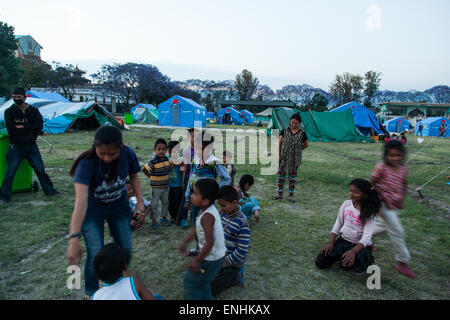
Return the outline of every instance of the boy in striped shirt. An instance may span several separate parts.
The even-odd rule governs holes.
[[[159,203],[160,201],[162,206],[160,223],[167,226],[171,224],[167,218],[169,203],[168,197],[169,193],[169,184],[168,180],[170,165],[168,157],[166,157],[167,143],[164,139],[157,139],[154,149],[155,153],[155,157],[148,162],[142,169],[143,173],[150,178],[150,182],[152,189],[152,195],[151,204],[152,208],[151,213],[152,222],[151,224],[153,229],[157,230],[160,226],[157,220]]]
[[[217,201],[219,205],[219,210],[222,214],[222,223],[224,230],[225,243],[227,251],[225,257],[224,262],[220,270],[212,281],[211,286],[213,295],[217,295],[225,289],[243,282],[243,274],[241,271],[243,268],[250,243],[250,236],[251,234],[247,218],[242,212],[238,203],[239,195],[236,189],[232,186],[228,185],[223,187],[219,191]]]

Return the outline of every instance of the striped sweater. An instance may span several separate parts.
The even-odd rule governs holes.
[[[224,266],[232,265],[233,266],[239,267],[244,264],[250,243],[250,230],[247,218],[246,219],[245,215],[239,210],[231,214],[222,214],[222,223],[224,230],[225,243],[227,250],[224,263]]]
[[[150,174],[150,182],[152,188],[165,188],[169,186],[169,173],[170,165],[169,160],[166,156],[162,159],[156,156],[151,160],[144,166],[143,170]]]

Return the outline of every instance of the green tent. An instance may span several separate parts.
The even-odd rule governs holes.
[[[312,111],[304,112],[300,112],[302,120],[302,126],[308,136],[309,141],[316,142],[316,141],[327,142],[372,142],[372,140],[362,134],[358,131],[354,122],[351,110],[347,110],[342,112],[318,112]],[[279,129],[281,130],[288,127],[290,117],[300,110],[287,108],[278,108],[273,110],[271,123],[269,123],[268,132],[269,136],[271,133],[271,129]]]
[[[159,113],[157,109],[156,110],[152,110],[148,108],[138,108],[134,111],[133,116],[133,122],[136,123],[142,123],[157,124],[158,122],[158,115]]]

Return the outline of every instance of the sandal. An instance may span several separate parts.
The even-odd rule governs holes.
[[[296,201],[293,197],[289,197],[288,201],[291,203],[295,203]]]
[[[283,197],[279,195],[276,195],[271,198],[274,200],[279,200],[283,199]]]

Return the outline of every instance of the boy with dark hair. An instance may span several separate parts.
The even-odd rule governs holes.
[[[188,185],[185,193],[186,201],[186,208],[191,211],[191,221],[193,224],[199,209],[193,205],[191,210],[191,205],[190,198],[192,194],[194,184],[200,179],[209,178],[216,179],[218,176],[220,180],[219,187],[231,184],[231,178],[221,161],[214,156],[211,152],[213,147],[214,137],[205,131],[201,135],[202,140],[200,145],[202,150],[195,150],[195,157],[193,162]]]
[[[207,178],[196,181],[191,198],[192,204],[200,209],[199,215],[196,219],[194,228],[178,247],[178,253],[185,253],[187,244],[197,237],[199,249],[198,253],[188,265],[184,278],[183,284],[184,288],[184,298],[190,300],[213,300],[211,289],[211,280],[222,266],[226,250],[223,230],[220,216],[214,204],[219,188],[218,184],[214,179]]]
[[[98,290],[91,296],[91,300],[162,300],[161,296],[156,294],[154,295],[145,287],[141,280],[135,277],[126,277],[125,274],[128,273],[125,255],[124,251],[115,243],[110,243],[101,248],[96,255],[93,261],[93,269],[96,276],[105,283],[104,287]]]
[[[169,202],[168,198],[169,192],[169,187],[168,177],[170,166],[169,160],[166,156],[167,146],[167,142],[163,139],[159,138],[155,143],[155,149],[154,147],[155,154],[154,158],[147,163],[142,170],[144,174],[150,178],[150,182],[152,189],[152,198],[151,202],[152,208],[151,212],[152,222],[151,226],[155,230],[159,229],[160,225],[157,221],[159,201],[162,206],[160,223],[164,225],[170,225],[170,223],[167,219]]]
[[[251,233],[247,219],[240,209],[238,201],[239,197],[238,191],[233,186],[224,186],[219,191],[217,197],[217,201],[219,205],[219,210],[222,214],[221,220],[223,225],[226,248],[227,249],[224,262],[221,268],[212,281],[211,285],[213,295],[217,295],[225,289],[243,282],[243,273],[242,271],[248,251],[250,243],[250,237]]]
[[[61,193],[54,188],[53,184],[46,172],[43,161],[36,142],[37,138],[40,134],[43,128],[43,119],[38,109],[31,106],[25,102],[26,96],[26,92],[24,88],[15,88],[12,92],[13,105],[4,111],[4,119],[10,142],[6,157],[7,161],[7,168],[3,179],[0,197],[0,204],[10,201],[12,196],[12,188],[15,175],[23,159],[27,159],[30,165],[33,169],[41,185],[43,192],[48,196]]]
[[[182,166],[182,159],[179,155],[180,150],[179,149],[180,146],[178,141],[170,141],[168,146],[170,167],[168,180],[169,184],[169,213],[171,217],[171,223],[176,223],[180,207],[182,195],[184,188],[184,178],[182,174],[183,167]]]

